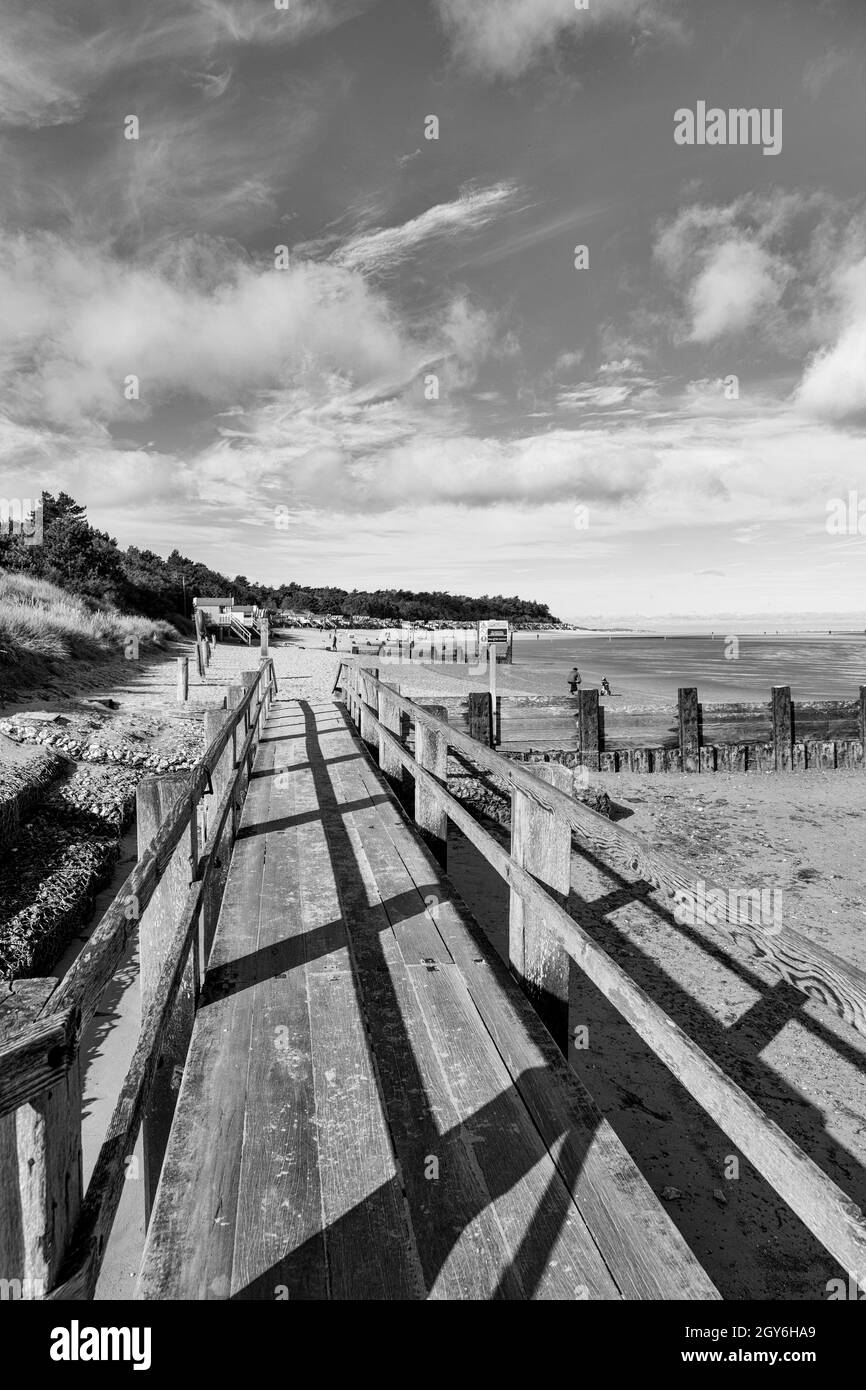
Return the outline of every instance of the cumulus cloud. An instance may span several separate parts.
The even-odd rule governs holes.
[[[568,0],[436,0],[441,21],[459,59],[473,70],[491,78],[513,78],[519,76],[540,59],[549,55],[565,39],[578,40],[588,33],[611,27],[635,30],[642,35],[655,33],[678,37],[682,35],[680,0],[593,0],[587,9],[578,11]]]
[[[797,393],[798,402],[807,410],[823,418],[837,421],[856,420],[866,421],[866,257],[860,262],[837,273],[834,287],[841,323],[838,335],[833,343],[820,349],[808,363]]]
[[[734,238],[711,251],[690,290],[690,306],[692,319],[691,338],[700,343],[712,342],[728,333],[740,333],[754,321],[757,315],[769,306],[778,304],[787,279],[784,264],[755,242]]]

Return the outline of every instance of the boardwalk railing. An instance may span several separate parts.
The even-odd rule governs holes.
[[[509,953],[512,968],[563,1050],[567,1048],[569,960],[573,960],[844,1269],[866,1288],[866,1224],[858,1207],[796,1143],[657,1005],[601,947],[565,906],[571,880],[572,834],[587,853],[614,870],[637,876],[667,897],[699,907],[701,890],[710,893],[718,886],[686,870],[546,780],[453,727],[431,709],[421,707],[378,678],[378,670],[355,663],[342,664],[342,694],[349,716],[386,776],[400,791],[407,773],[414,781],[415,823],[441,857],[445,854],[448,822],[452,821],[510,888]],[[735,898],[713,920],[727,939],[747,948],[793,987],[831,1009],[866,1037],[866,974],[787,927],[774,936],[761,928],[753,901]],[[512,832],[510,854],[446,788],[449,749],[511,786]],[[545,774],[557,779],[556,765],[547,764]],[[414,725],[414,753],[406,743]],[[732,895],[718,889],[726,905]]]
[[[155,833],[64,980],[22,980],[0,1002],[0,1278],[15,1297],[92,1298],[125,1181],[131,1174],[139,1127],[149,1123],[151,1093],[158,1070],[176,1084],[166,1054],[185,980],[191,981],[193,1004],[197,999],[219,910],[226,854],[231,851],[261,729],[277,686],[272,661],[264,661],[258,670],[241,674],[243,684],[228,688],[228,714],[206,715],[207,752],[189,775],[148,779],[139,786],[140,838],[142,808],[156,809]],[[147,969],[152,984],[148,994],[143,990],[141,1027],[137,1045],[82,1203],[81,1185],[82,1040],[141,920],[142,981]],[[149,1204],[158,1174],[144,1164]],[[160,804],[171,807],[163,819]]]

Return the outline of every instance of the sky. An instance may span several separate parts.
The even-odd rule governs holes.
[[[558,616],[866,612],[866,3],[848,0],[585,0],[407,0],[6,0],[0,84],[0,498],[65,489],[121,544],[171,550],[259,581],[504,593],[547,602]],[[676,112],[699,107],[775,112],[782,146],[678,143]]]

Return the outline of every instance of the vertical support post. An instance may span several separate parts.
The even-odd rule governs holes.
[[[510,893],[509,928],[509,955],[511,967],[560,1048],[567,1055],[571,961],[545,917],[543,909],[525,902],[512,886]],[[525,791],[516,787],[512,793],[512,824],[511,853],[516,862],[540,882],[559,903],[567,903],[570,888],[571,856],[571,829],[567,821],[542,805]],[[534,765],[533,771],[560,790],[570,793],[573,773],[556,763]]]
[[[186,1058],[195,1014],[195,990],[193,960],[190,954],[161,1051],[143,1124],[145,1223],[149,1221],[177,1098],[180,1071]],[[140,969],[142,1018],[155,1001],[159,976],[176,933],[192,877],[189,855],[189,837],[184,835],[140,921]],[[142,856],[172,809],[190,791],[187,774],[170,774],[163,777],[142,779],[137,790],[138,856]]]
[[[861,767],[866,771],[866,685],[860,685],[859,690],[860,707],[859,712],[860,740],[862,753],[862,758]]]
[[[380,692],[379,715],[383,727],[399,739],[402,735],[402,722],[400,709],[393,697],[394,694],[400,695],[400,686],[395,686],[392,691],[384,690]],[[387,743],[380,732],[379,749],[379,761],[382,772],[395,787],[401,787],[403,782],[403,766],[398,756]]]
[[[20,1298],[38,1301],[55,1286],[80,1211],[82,1192],[81,1118],[82,1100],[80,1063],[77,1055],[62,1081],[27,1104],[0,1118],[0,1279],[19,1282]],[[21,981],[0,999],[0,1040],[37,1016],[56,982],[48,979]]]
[[[443,868],[447,862],[447,842],[448,820],[447,810],[417,778],[415,784],[415,821],[425,841]],[[420,767],[432,775],[442,785],[447,788],[447,767],[448,745],[447,735],[416,720],[415,731],[415,758]],[[425,704],[424,710],[447,723],[448,716],[446,706]]]
[[[678,688],[678,714],[679,740],[683,772],[700,772],[700,742],[698,692],[696,688]]]
[[[212,840],[215,813],[233,778],[234,766],[232,755],[232,740],[228,744],[211,775],[213,794],[208,803],[208,831],[205,848],[212,854],[213,868],[209,887],[205,896],[200,919],[200,954],[203,972],[205,974],[218,919],[226,882],[231,851],[232,820],[230,816],[219,842]],[[223,711],[207,711],[204,717],[205,741],[208,747],[219,734],[230,715]]]
[[[363,668],[359,671],[360,701],[360,733],[362,741],[371,749],[378,749],[378,731],[375,723],[371,715],[371,708],[376,698],[376,691],[368,685],[368,675],[378,680],[379,668]]]
[[[189,689],[189,657],[180,657],[177,662],[177,702],[187,702]]]
[[[266,658],[269,654],[269,620],[267,616],[263,615],[260,628],[261,638],[261,657]]]
[[[237,782],[230,822],[231,843],[234,844],[237,833],[239,814],[239,805],[246,782],[243,770]],[[231,746],[232,752],[232,771],[238,768],[238,760],[244,739],[243,725],[235,725],[233,730]],[[240,685],[233,685],[228,688],[227,697],[227,711],[236,710],[242,702],[246,692],[244,687]]]
[[[489,691],[483,692],[471,692],[468,696],[468,728],[469,736],[476,739],[489,747],[493,747],[494,731],[494,724]]]
[[[591,688],[578,690],[577,731],[581,766],[599,770],[600,736],[599,690]]]
[[[776,770],[792,770],[793,762],[793,728],[791,694],[791,686],[773,686],[772,691],[772,718],[775,764]]]

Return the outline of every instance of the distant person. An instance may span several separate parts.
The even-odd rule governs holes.
[[[578,668],[574,667],[569,674],[568,679],[568,683],[569,691],[572,695],[576,693],[578,687],[581,683],[582,679],[580,674]]]
[[[604,676],[601,683],[601,693],[604,695],[612,695],[611,688],[608,679]]]
[[[331,650],[336,652],[337,648],[337,634],[335,629],[332,635]]]

